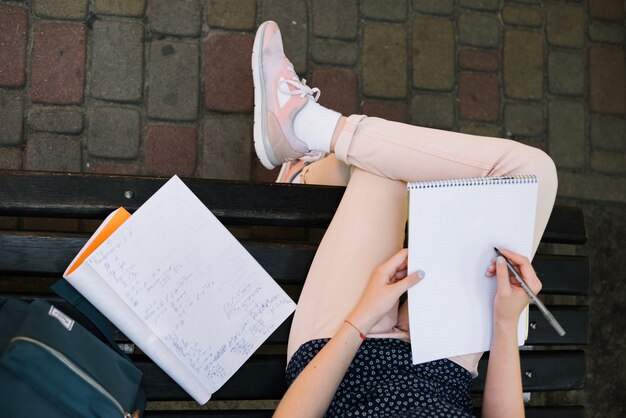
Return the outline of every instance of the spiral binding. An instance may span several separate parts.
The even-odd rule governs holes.
[[[410,190],[416,189],[435,188],[462,186],[475,186],[488,185],[511,184],[518,184],[537,183],[537,179],[535,175],[517,175],[513,176],[482,177],[478,178],[467,178],[449,179],[426,181],[407,183],[407,189]]]

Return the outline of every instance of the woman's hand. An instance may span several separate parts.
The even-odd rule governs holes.
[[[507,268],[506,262],[499,257],[493,260],[486,273],[490,277],[497,276],[498,283],[497,290],[494,302],[494,320],[498,323],[517,325],[520,315],[523,310],[530,301],[530,298]],[[542,285],[535,272],[528,258],[511,251],[499,249],[500,251],[510,262],[517,270],[520,275],[531,290],[536,294],[541,290]]]
[[[407,275],[407,259],[408,253],[407,249],[402,249],[388,260],[373,271],[368,284],[359,302],[347,319],[355,325],[361,332],[366,333],[388,312],[393,308],[400,296],[424,277],[424,272],[420,270],[408,276]]]

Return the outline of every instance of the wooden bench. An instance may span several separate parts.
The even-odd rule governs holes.
[[[224,224],[235,226],[234,231],[266,231],[271,238],[242,239],[243,244],[276,281],[296,299],[318,245],[306,239],[298,241],[279,241],[273,238],[284,228],[325,228],[329,223],[343,194],[344,188],[221,181],[201,179],[185,179],[186,184]],[[0,170],[0,216],[91,219],[101,220],[120,205],[133,212],[168,179],[147,177],[76,174]],[[90,233],[33,231],[17,228],[0,231],[0,300],[12,296],[27,300],[38,297],[47,299],[83,323],[85,319],[70,306],[51,294],[48,286],[56,280],[89,237]],[[535,308],[531,307],[528,343],[534,349],[521,351],[523,388],[527,392],[583,390],[586,378],[585,351],[576,348],[588,343],[588,312],[586,306],[552,305],[551,310],[567,331],[566,337],[560,338]],[[262,349],[249,360],[214,396],[213,400],[279,400],[286,389],[284,376],[286,343],[290,324],[290,319],[272,335]],[[537,254],[533,263],[543,284],[543,294],[584,295],[588,292],[589,263],[586,257],[548,254]],[[555,207],[543,239],[546,243],[583,244],[586,239],[582,211],[571,207]],[[186,393],[144,355],[134,354],[133,359],[144,374],[144,387],[149,401],[191,401]],[[197,416],[254,418],[271,416],[272,410],[239,410],[223,409],[207,411],[171,410],[148,410],[146,416],[165,418]],[[527,407],[527,417],[583,417],[585,413],[583,406]],[[475,380],[472,392],[479,393],[483,390],[487,359],[485,355],[479,366],[480,377]],[[119,344],[130,342],[117,330],[115,335]],[[255,226],[270,226],[282,228],[259,228]]]

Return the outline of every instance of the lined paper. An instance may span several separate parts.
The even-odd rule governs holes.
[[[421,269],[426,272],[426,278],[409,290],[409,313],[412,350],[414,364],[455,356],[490,350],[493,325],[493,300],[497,286],[496,278],[486,278],[485,272],[490,262],[495,256],[494,247],[511,250],[531,258],[537,195],[537,184],[526,177],[521,179],[483,181],[473,185],[471,179],[465,182],[457,180],[409,184],[410,203],[409,212],[409,273]],[[523,345],[527,328],[526,317],[523,312],[518,323],[518,344]]]

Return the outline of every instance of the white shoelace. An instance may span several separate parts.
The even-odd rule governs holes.
[[[300,80],[297,75],[292,65],[287,66],[287,70],[293,73],[295,75],[289,80],[284,80],[280,83],[279,88],[281,92],[293,96],[298,95],[302,98],[306,96],[306,95],[310,96],[317,102],[321,94],[320,88],[312,88],[306,85],[306,79]],[[296,88],[295,90],[291,90],[286,84],[288,84]]]

